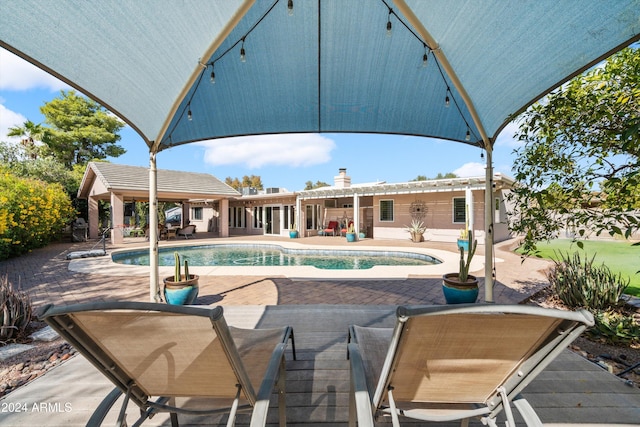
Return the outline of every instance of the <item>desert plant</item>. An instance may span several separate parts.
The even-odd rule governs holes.
[[[472,231],[469,231],[469,250],[465,261],[465,251],[463,247],[459,247],[460,255],[459,268],[459,272],[458,277],[460,282],[465,282],[467,281],[470,264],[473,257],[475,253],[477,246],[477,240],[474,240]]]
[[[629,279],[625,279],[621,274],[613,274],[606,265],[594,265],[595,254],[591,259],[587,258],[583,259],[578,251],[572,254],[559,252],[554,261],[554,265],[546,275],[554,292],[564,304],[572,308],[584,307],[590,310],[606,310],[619,305],[620,298],[629,283]]]
[[[630,345],[640,343],[640,324],[634,320],[633,316],[628,314],[612,310],[598,310],[594,311],[595,326],[586,332],[592,338],[620,345]]]
[[[178,252],[176,252],[178,251],[174,252],[175,264],[174,278],[174,282],[179,282],[182,280],[181,271],[181,265],[180,256]],[[184,260],[185,280],[189,280],[190,278],[189,268],[187,259]]]
[[[28,294],[19,290],[15,290],[5,274],[0,280],[0,341],[5,342],[20,336],[24,334],[31,320],[32,314],[32,308],[30,299]]]
[[[426,230],[426,226],[425,226],[423,221],[417,220],[414,219],[409,226],[405,226],[406,231],[407,231],[412,234],[414,233],[419,234],[423,234]]]

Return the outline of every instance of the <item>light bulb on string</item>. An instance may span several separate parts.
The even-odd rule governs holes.
[[[212,70],[210,76],[210,82],[211,84],[215,84],[215,73],[213,68],[213,64],[212,66]]]
[[[450,105],[450,99],[448,95],[448,93],[445,98],[445,107],[447,107],[447,109]]]
[[[484,150],[482,150],[481,153],[480,157],[482,158],[480,159],[484,159]]]
[[[244,47],[244,37],[242,40],[242,45],[240,51],[240,61],[244,63],[245,61],[246,63],[246,53]]]
[[[426,68],[428,63],[428,54],[427,47],[425,44],[425,51],[423,55],[423,59],[422,66],[424,68]]]
[[[467,128],[465,139],[465,141],[470,141],[471,136],[470,134],[470,130],[468,129]]]
[[[392,35],[392,24],[390,19],[392,11],[393,10],[389,9],[388,20],[386,26],[386,33],[387,37],[391,37]]]
[[[292,16],[294,11],[293,6],[293,0],[288,0],[287,7],[288,11],[288,15],[291,16]]]
[[[188,121],[192,121],[192,113],[190,107],[190,102],[188,105],[187,117]]]

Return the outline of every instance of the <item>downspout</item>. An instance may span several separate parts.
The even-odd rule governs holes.
[[[486,167],[485,190],[485,302],[490,303],[494,303],[493,288],[494,284],[493,271],[493,247],[494,233],[493,235],[494,223],[493,196],[493,178],[492,155],[492,145],[486,145]]]
[[[149,296],[151,302],[160,302],[160,294],[158,285],[159,281],[158,237],[158,209],[157,186],[157,176],[156,153],[150,150],[149,185],[149,217],[150,221],[149,228],[149,248],[150,270],[150,292]]]

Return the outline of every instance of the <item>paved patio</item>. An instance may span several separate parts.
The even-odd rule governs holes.
[[[244,326],[287,323],[294,327],[298,348],[303,356],[299,361],[288,363],[288,385],[291,426],[345,425],[348,383],[345,350],[347,323],[362,321],[383,326],[391,325],[393,306],[401,304],[444,304],[439,277],[409,277],[405,279],[378,278],[361,280],[311,279],[295,280],[284,277],[262,277],[251,275],[201,277],[198,304],[219,304],[224,306],[229,323]],[[545,422],[560,423],[634,424],[640,421],[640,390],[625,385],[622,381],[576,355],[568,351],[527,389],[528,397]],[[59,243],[37,250],[26,256],[0,263],[0,272],[30,291],[36,307],[45,303],[64,304],[101,300],[148,300],[148,276],[110,275],[109,268],[90,274],[69,270],[66,255],[69,251],[89,248],[94,245]],[[48,425],[84,425],[91,411],[110,388],[109,382],[81,357],[76,357],[0,400],[0,404],[27,403],[28,412],[0,414],[2,426]],[[546,284],[540,271],[546,267],[546,262],[534,259],[521,263],[519,258],[504,249],[511,243],[507,242],[497,248],[495,299],[496,303],[517,303]],[[343,245],[344,239],[328,237],[298,239],[309,245]],[[455,244],[426,242],[417,245],[432,250],[455,251]],[[417,244],[366,240],[355,245],[393,246],[400,244],[413,247]],[[182,425],[218,424],[221,419],[185,419]],[[126,239],[125,248],[145,244],[144,239]],[[151,425],[170,425],[166,418],[157,416]],[[51,404],[42,411],[33,410],[35,404]],[[238,237],[230,240],[247,240],[256,238]],[[200,233],[199,240],[211,237]],[[160,245],[175,244],[163,241]]]

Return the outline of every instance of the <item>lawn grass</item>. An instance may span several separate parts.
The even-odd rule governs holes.
[[[549,259],[555,259],[558,251],[574,253],[573,252],[579,251],[582,259],[588,258],[589,259],[595,255],[595,264],[599,265],[603,263],[614,273],[620,273],[625,277],[630,278],[630,285],[626,288],[625,293],[631,295],[640,296],[640,274],[636,274],[640,269],[640,246],[632,246],[631,243],[623,241],[599,241],[591,240],[583,241],[584,245],[584,249],[580,249],[575,242],[568,239],[557,239],[546,243],[540,243],[537,245],[539,250],[539,256]]]

